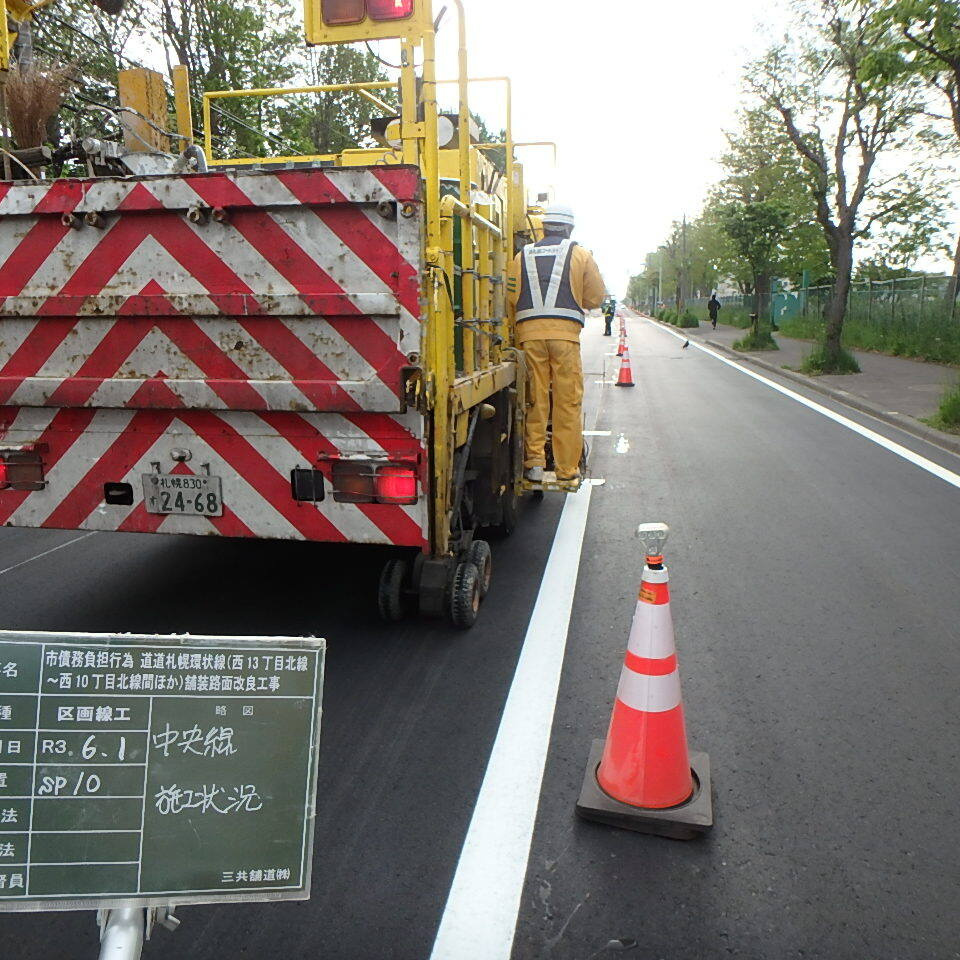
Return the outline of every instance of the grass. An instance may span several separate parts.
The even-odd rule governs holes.
[[[960,433],[960,380],[956,385],[947,389],[941,399],[938,412],[926,421],[935,428],[949,432]]]
[[[844,324],[842,343],[847,347],[947,364],[960,364],[960,316],[952,319],[947,316],[918,317],[906,314],[892,318],[868,320],[857,312],[850,312]],[[803,339],[822,339],[824,325],[815,318],[802,316],[783,321],[781,325],[782,332],[788,336]]]

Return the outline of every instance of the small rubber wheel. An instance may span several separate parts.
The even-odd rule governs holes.
[[[461,629],[468,629],[473,626],[476,621],[481,600],[480,593],[480,574],[474,563],[468,560],[458,564],[455,571],[451,589],[450,602],[450,618],[453,625]]]
[[[492,556],[489,544],[483,540],[473,540],[467,554],[467,559],[476,566],[479,574],[479,584],[481,601],[487,595],[492,577]]]
[[[401,621],[406,614],[405,605],[404,588],[407,575],[408,565],[405,559],[391,559],[384,566],[380,576],[378,592],[378,608],[382,620],[395,623]]]

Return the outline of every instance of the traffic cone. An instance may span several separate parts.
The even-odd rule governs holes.
[[[621,387],[631,387],[635,386],[632,374],[632,369],[629,354],[629,348],[625,346],[622,357],[618,379],[615,385]]]
[[[665,524],[642,524],[637,533],[646,545],[647,557],[607,738],[593,743],[577,808],[582,817],[642,832],[687,840],[710,829],[713,825],[709,756],[688,751],[669,596],[668,575],[661,552],[669,530]]]
[[[624,332],[621,330],[617,353],[615,354],[619,357],[623,357],[622,356],[627,347],[626,340]]]

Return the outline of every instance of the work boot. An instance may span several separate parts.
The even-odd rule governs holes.
[[[578,480],[582,477],[579,469],[572,474],[570,475],[563,475],[557,474],[557,480],[560,482],[573,482]]]
[[[527,468],[524,473],[524,478],[531,482],[540,483],[543,481],[544,470],[543,466],[538,465]]]

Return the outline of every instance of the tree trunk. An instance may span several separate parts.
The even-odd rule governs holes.
[[[837,367],[842,350],[841,343],[841,336],[847,308],[852,276],[853,260],[853,236],[842,235],[837,239],[836,252],[833,265],[835,273],[835,280],[831,296],[825,315],[826,325],[824,347],[824,369],[828,370]]]
[[[945,298],[945,303],[948,310],[952,311],[954,302],[956,299],[958,291],[958,279],[960,279],[960,238],[958,238],[953,264],[953,268],[952,275],[948,283]]]
[[[755,291],[755,310],[761,322],[769,320],[770,314],[770,275],[761,273],[756,276],[754,287]]]

